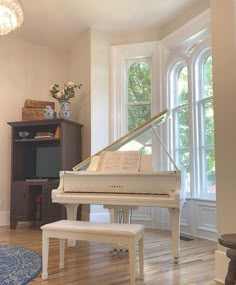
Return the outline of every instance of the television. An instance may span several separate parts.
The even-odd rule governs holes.
[[[36,178],[56,179],[59,179],[60,163],[60,148],[51,146],[49,147],[38,147],[36,150],[36,174],[35,172]]]

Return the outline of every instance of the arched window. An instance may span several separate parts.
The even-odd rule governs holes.
[[[183,61],[175,62],[170,69],[170,99],[173,116],[173,120],[172,127],[173,131],[172,138],[173,154],[178,166],[181,170],[185,170],[186,176],[186,192],[189,197],[202,198],[210,198],[215,199],[215,162],[214,139],[214,122],[213,117],[214,113],[213,106],[212,71],[212,58],[209,48],[203,48],[195,51],[193,56],[188,57],[188,62],[184,63]],[[188,68],[190,65],[191,69]]]
[[[111,50],[112,67],[111,82],[110,113],[111,124],[110,133],[110,137],[111,141],[115,140],[126,133],[144,122],[153,115],[163,110],[159,102],[160,94],[160,77],[159,46],[159,42],[153,42],[144,43],[119,46],[113,46]]]

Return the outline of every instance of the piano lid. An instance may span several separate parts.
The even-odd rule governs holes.
[[[104,151],[111,151],[122,150],[122,146],[124,148],[127,144],[135,140],[143,145],[149,141],[150,139],[150,130],[154,130],[155,134],[158,138],[161,143],[162,143],[160,139],[155,130],[158,126],[159,126],[169,118],[170,112],[167,110],[165,110],[160,113],[154,116],[150,119],[141,125],[132,130],[100,151],[92,156],[83,161],[77,165],[73,167],[73,170],[76,171],[86,170],[90,164],[92,158],[96,156],[98,156]],[[172,159],[173,158],[170,158],[171,160],[174,164],[176,168],[176,166]]]

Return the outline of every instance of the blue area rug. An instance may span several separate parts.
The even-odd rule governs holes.
[[[31,250],[19,247],[14,246],[0,245],[0,285],[22,285],[26,284],[36,276],[41,270],[41,256],[37,253]]]

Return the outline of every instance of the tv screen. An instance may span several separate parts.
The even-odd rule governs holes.
[[[36,150],[36,178],[40,178],[57,179],[59,178],[60,164],[60,148],[58,147],[38,147]]]

